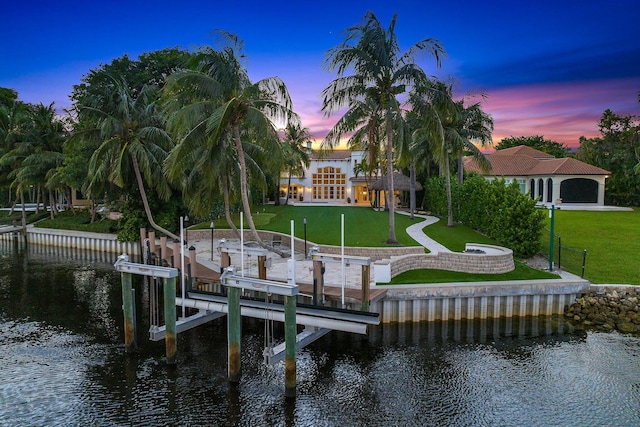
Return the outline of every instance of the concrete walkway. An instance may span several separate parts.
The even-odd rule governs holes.
[[[415,240],[421,245],[428,249],[432,253],[447,252],[451,252],[449,249],[425,235],[423,231],[423,228],[439,221],[439,218],[431,216],[416,214],[413,216],[423,218],[426,220],[412,225],[406,229],[407,234]],[[410,215],[408,212],[400,211],[395,211],[401,214]]]

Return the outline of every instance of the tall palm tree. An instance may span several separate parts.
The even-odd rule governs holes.
[[[458,157],[465,153],[473,156],[484,170],[490,170],[490,163],[475,144],[485,146],[491,143],[491,133],[493,129],[493,122],[490,116],[482,111],[480,103],[475,103],[465,107],[465,99],[455,101],[452,97],[452,86],[441,82],[414,88],[409,98],[416,116],[416,128],[413,133],[413,142],[415,151],[429,149],[445,173],[448,211],[448,226],[453,226],[453,210],[450,173],[450,156]]]
[[[207,150],[214,150],[227,138],[233,142],[240,171],[240,190],[244,213],[254,238],[258,243],[263,244],[254,225],[249,201],[247,160],[244,145],[249,135],[260,136],[264,140],[256,142],[278,142],[276,123],[287,123],[298,118],[293,112],[291,99],[285,84],[279,77],[269,77],[252,84],[245,67],[241,64],[243,44],[236,36],[230,33],[221,33],[228,45],[217,51],[208,46],[203,48],[195,55],[190,69],[181,70],[171,75],[165,85],[169,126],[177,136],[180,144],[191,138],[191,134],[199,135],[190,142],[194,145],[205,145]]]
[[[401,120],[401,110],[398,96],[407,91],[407,86],[428,80],[425,73],[415,62],[416,56],[421,53],[427,53],[433,56],[438,66],[444,50],[439,41],[429,38],[417,43],[401,54],[395,31],[397,15],[392,18],[389,28],[385,30],[372,12],[368,12],[361,23],[347,29],[345,41],[329,50],[324,65],[331,72],[336,71],[338,77],[323,90],[323,111],[327,116],[346,107],[351,108],[367,99],[378,107],[383,121],[386,140],[387,171],[389,178],[389,192],[391,200],[389,204],[389,227],[388,244],[398,244],[395,236],[393,164],[393,133],[394,121]],[[353,74],[345,75],[352,70]]]
[[[174,239],[180,239],[177,235],[156,224],[150,209],[144,183],[154,188],[161,198],[168,199],[171,190],[162,172],[162,165],[173,143],[171,138],[163,127],[156,103],[158,96],[157,88],[153,86],[145,86],[135,98],[124,80],[111,76],[114,84],[96,97],[87,96],[80,107],[80,114],[94,126],[76,133],[73,138],[90,138],[97,139],[102,142],[89,160],[89,185],[87,189],[89,194],[95,194],[107,181],[123,188],[128,183],[133,175],[142,200],[147,218],[151,226]]]
[[[286,127],[283,141],[282,150],[284,165],[288,172],[287,203],[291,187],[291,179],[292,175],[303,176],[305,168],[309,166],[310,162],[307,146],[312,143],[312,138],[308,128],[303,128],[298,124],[289,123]]]

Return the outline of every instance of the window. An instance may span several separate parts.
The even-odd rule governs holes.
[[[329,166],[318,168],[317,173],[312,175],[313,189],[313,199],[334,200],[343,200],[345,196],[346,191],[345,187],[346,183],[346,174],[341,173],[341,168],[336,168]]]

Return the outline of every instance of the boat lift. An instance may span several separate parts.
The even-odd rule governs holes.
[[[313,261],[313,301],[317,306],[317,285],[320,284],[320,290],[324,300],[324,274],[325,270],[324,263],[328,262],[339,263],[348,266],[351,264],[362,266],[361,283],[362,294],[361,296],[362,304],[361,311],[369,311],[369,294],[371,267],[372,262],[370,257],[346,256],[332,254],[320,253],[319,247],[315,246],[309,250],[309,256]],[[344,307],[345,301],[345,279],[343,276],[342,281],[342,304]]]
[[[135,351],[135,307],[130,275],[135,274],[164,279],[164,313],[165,325],[152,325],[150,329],[150,340],[165,339],[167,363],[174,364],[177,351],[176,334],[227,314],[228,336],[228,377],[230,382],[237,383],[240,379],[240,316],[246,316],[285,323],[285,343],[265,349],[265,356],[272,365],[285,358],[285,397],[294,397],[296,384],[295,364],[297,350],[316,340],[332,330],[366,334],[367,325],[379,325],[378,314],[332,309],[314,306],[297,307],[298,285],[293,284],[239,276],[233,266],[226,268],[221,275],[221,283],[227,290],[227,296],[190,292],[187,298],[176,297],[176,279],[179,269],[128,262],[128,256],[122,254],[114,266],[122,274],[123,309],[125,321],[125,345],[127,353]],[[284,297],[284,305],[240,298],[240,289],[260,292],[266,295],[274,294]],[[176,320],[176,305],[199,310],[197,314]],[[306,327],[301,333],[297,333],[297,324]]]

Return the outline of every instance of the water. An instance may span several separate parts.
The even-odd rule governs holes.
[[[284,365],[270,367],[262,365],[263,322],[244,319],[242,350],[243,377],[239,387],[230,387],[226,380],[226,326],[224,318],[178,336],[177,367],[168,367],[164,361],[164,342],[148,342],[143,285],[137,282],[140,350],[133,356],[125,356],[123,349],[120,279],[111,264],[86,255],[84,261],[72,261],[72,254],[40,249],[17,250],[4,244],[0,249],[0,426],[74,425],[159,425],[412,426],[561,426],[572,425],[615,426],[640,425],[640,338],[611,333],[574,334],[562,319],[538,318],[527,320],[390,325],[373,328],[367,336],[332,332],[298,354],[297,370],[298,386],[295,402],[284,399]]]

